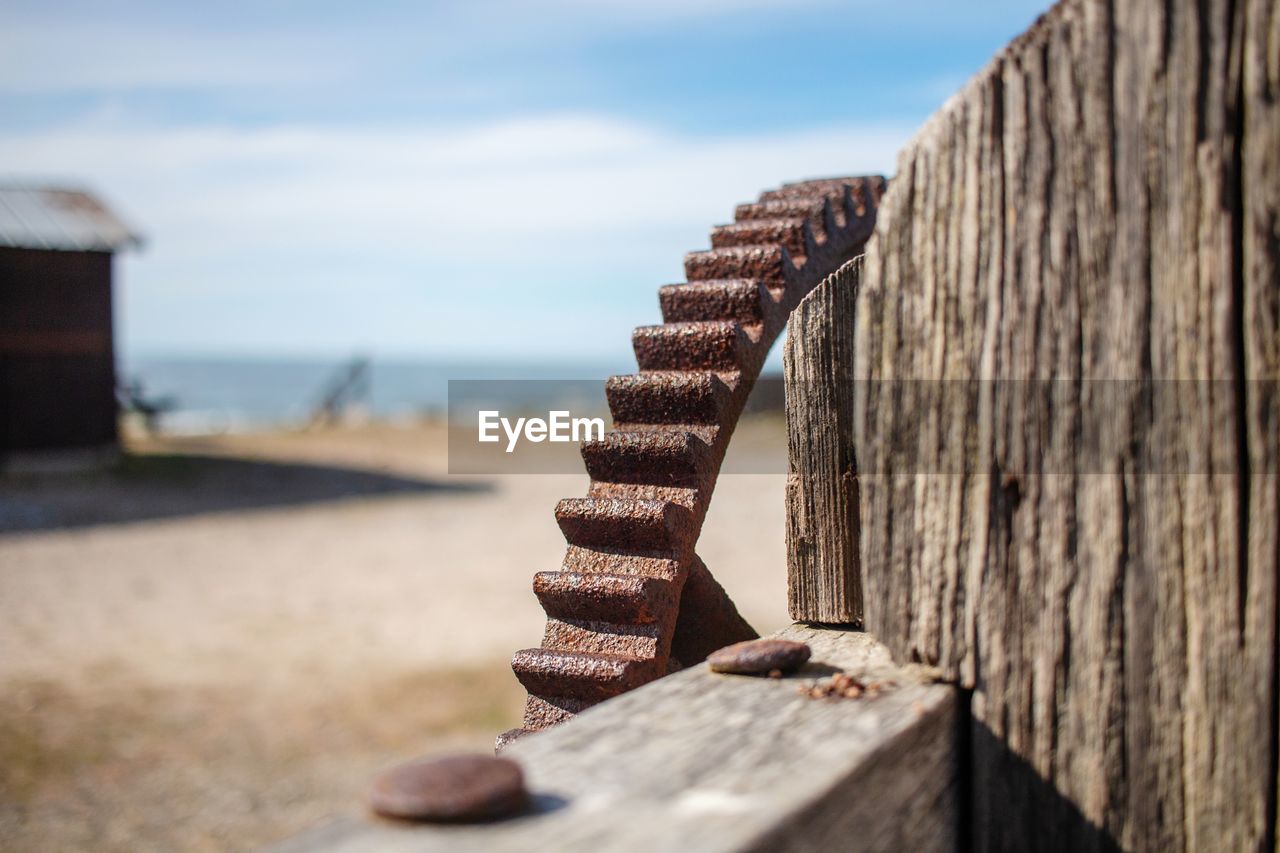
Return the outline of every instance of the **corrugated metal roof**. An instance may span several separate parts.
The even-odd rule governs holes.
[[[85,191],[45,186],[26,186],[0,183],[0,246],[23,248],[77,251],[114,251],[120,248],[141,246],[141,237],[134,233],[97,198]]]

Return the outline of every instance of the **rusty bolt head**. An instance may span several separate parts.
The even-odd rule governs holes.
[[[510,759],[474,754],[453,754],[440,757],[415,760],[390,769],[375,778],[369,792],[369,805],[375,813],[386,817],[436,822],[478,822],[497,819],[517,813],[526,807],[529,799],[520,767]]]
[[[793,641],[767,638],[737,643],[723,648],[711,654],[707,659],[712,671],[726,673],[756,675],[767,675],[774,671],[785,673],[797,670],[810,658],[811,650],[807,644]]]

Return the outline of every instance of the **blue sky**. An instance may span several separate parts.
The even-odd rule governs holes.
[[[125,354],[344,355],[358,350],[388,357],[623,360],[632,325],[658,321],[656,287],[680,279],[683,252],[705,246],[709,225],[729,219],[734,204],[786,179],[893,170],[894,154],[926,117],[1046,6],[1043,2],[826,2],[822,0],[566,0],[451,3],[338,3],[0,2],[0,160],[3,176],[72,182],[97,189],[145,234],[149,245],[119,262],[118,329]]]

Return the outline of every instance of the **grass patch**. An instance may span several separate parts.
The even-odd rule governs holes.
[[[488,751],[497,733],[517,723],[524,694],[504,663],[470,669],[407,672],[298,683],[259,691],[234,687],[162,688],[129,682],[128,674],[115,671],[109,677],[74,688],[46,679],[0,684],[0,849],[73,849],[89,843],[97,849],[244,849],[282,838],[329,815],[359,807],[364,786],[378,768],[434,750],[464,748]],[[103,838],[127,839],[118,846],[101,842]]]

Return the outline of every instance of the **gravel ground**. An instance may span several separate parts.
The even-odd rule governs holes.
[[[564,546],[551,512],[557,499],[584,493],[585,475],[449,477],[443,429],[420,423],[163,441],[134,439],[124,462],[103,474],[0,478],[0,850],[244,850],[288,835],[337,812],[360,807],[360,791],[376,768],[423,752],[458,746],[487,750],[495,733],[517,723],[523,696],[505,663],[512,650],[538,643],[544,618],[529,588],[533,572],[557,566]],[[698,551],[753,623],[765,631],[786,623],[781,473],[722,477]],[[770,455],[780,472],[786,437],[779,421],[765,419],[744,426],[733,452]]]

